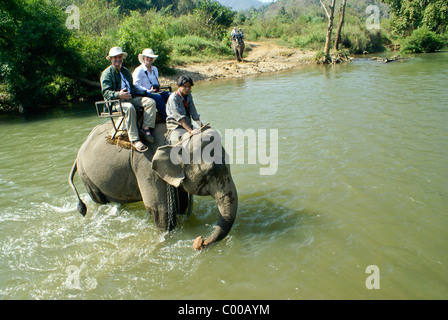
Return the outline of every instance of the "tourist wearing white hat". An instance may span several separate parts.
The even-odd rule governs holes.
[[[164,122],[166,121],[166,102],[170,96],[170,92],[164,91],[160,91],[159,74],[157,67],[153,66],[152,64],[158,57],[158,55],[155,55],[153,49],[144,49],[142,53],[138,55],[138,59],[141,65],[134,70],[133,74],[133,78],[135,87],[145,91],[147,96],[155,100],[156,102],[156,107],[161,120]]]
[[[134,86],[131,73],[128,69],[122,66],[123,60],[128,55],[119,47],[110,48],[109,55],[105,58],[111,60],[111,66],[107,67],[102,73],[101,80],[102,93],[105,100],[121,99],[121,105],[125,114],[125,122],[128,133],[129,140],[130,140],[134,149],[139,152],[147,151],[148,147],[140,141],[139,131],[137,124],[137,117],[136,108],[143,108],[143,124],[140,132],[147,142],[153,143],[154,139],[150,132],[150,128],[154,128],[156,119],[156,104],[154,100],[146,96],[146,92]]]
[[[231,36],[232,40],[235,40],[235,38],[237,31],[237,27],[234,27],[231,33]]]

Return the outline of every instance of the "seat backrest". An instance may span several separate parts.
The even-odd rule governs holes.
[[[117,117],[122,116],[124,115],[123,111],[121,107],[121,102],[118,98],[117,100],[108,100],[95,102],[96,110],[99,117]]]

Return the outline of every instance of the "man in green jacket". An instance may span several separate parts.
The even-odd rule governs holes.
[[[150,128],[154,128],[156,119],[156,104],[154,100],[146,96],[146,92],[134,87],[131,73],[128,69],[122,66],[123,60],[128,55],[119,47],[110,48],[109,55],[105,58],[111,60],[111,66],[107,67],[102,73],[101,80],[102,93],[105,100],[120,99],[122,108],[125,113],[125,122],[129,139],[134,149],[139,152],[143,152],[147,150],[147,146],[140,141],[139,134],[139,130],[137,124],[137,117],[136,108],[143,108],[143,123],[140,132],[147,142],[153,143],[154,139],[150,132]]]

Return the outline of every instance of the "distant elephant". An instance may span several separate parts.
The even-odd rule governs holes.
[[[237,37],[233,40],[232,41],[232,48],[238,61],[241,62],[243,59],[243,53],[245,48],[245,44],[243,38],[241,37]]]
[[[153,217],[155,223],[161,230],[170,230],[174,228],[176,223],[175,216],[170,218],[168,205],[169,197],[167,192],[168,184],[177,188],[180,208],[177,213],[184,214],[188,206],[189,195],[211,195],[216,201],[219,213],[217,224],[213,233],[204,241],[201,237],[197,237],[194,245],[195,249],[201,249],[224,238],[230,230],[233,224],[237,213],[238,201],[237,191],[230,172],[230,166],[224,162],[225,152],[221,145],[218,153],[222,154],[222,159],[211,163],[199,162],[192,158],[209,147],[213,140],[208,137],[217,135],[217,131],[210,128],[191,137],[191,142],[187,146],[190,152],[185,155],[170,157],[170,148],[160,148],[162,152],[157,151],[158,147],[166,145],[164,135],[166,128],[164,123],[157,124],[153,132],[156,142],[148,145],[148,150],[142,153],[106,142],[112,125],[108,122],[94,128],[80,149],[69,176],[69,183],[79,200],[78,209],[82,216],[86,214],[86,206],[81,200],[73,182],[73,177],[77,171],[89,194],[94,201],[101,204],[110,202],[125,203],[143,201],[146,209]]]

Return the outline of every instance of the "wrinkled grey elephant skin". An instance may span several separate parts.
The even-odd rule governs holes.
[[[156,142],[148,145],[148,151],[141,153],[108,143],[106,139],[112,126],[110,123],[105,123],[93,129],[80,149],[69,176],[69,183],[78,199],[78,211],[85,216],[87,208],[80,198],[73,181],[76,171],[93,201],[102,204],[110,202],[127,203],[142,201],[146,209],[153,217],[155,223],[161,230],[169,230],[173,228],[168,217],[167,192],[167,183],[179,188],[180,213],[185,212],[188,206],[188,194],[204,196],[209,195],[215,199],[218,209],[218,221],[213,233],[195,249],[201,249],[224,238],[230,230],[237,214],[238,200],[237,192],[230,171],[230,166],[222,162],[216,163],[204,163],[194,164],[193,158],[194,148],[204,149],[213,139],[201,139],[201,136],[211,135],[215,136],[216,131],[209,129],[200,134],[193,136],[200,143],[189,143],[191,162],[174,164],[169,157],[158,157],[153,164],[153,159],[158,147],[166,145],[164,134],[166,130],[165,124],[157,124],[153,132]],[[223,156],[226,151],[222,150]]]

